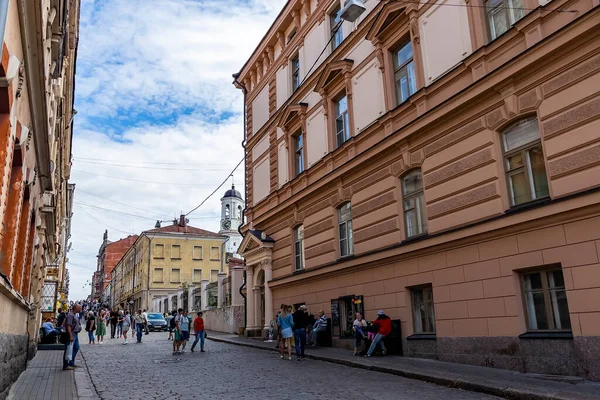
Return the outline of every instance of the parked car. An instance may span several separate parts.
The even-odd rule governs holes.
[[[166,321],[162,315],[163,314],[157,313],[148,313],[147,317],[148,319],[148,329],[151,331],[166,331],[168,330],[168,326]]]

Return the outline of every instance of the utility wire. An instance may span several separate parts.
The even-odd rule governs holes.
[[[489,7],[485,5],[469,4],[463,4],[449,3],[447,2],[439,5],[442,6],[460,7],[469,8],[473,8],[496,9],[519,10],[526,11],[533,11],[539,8],[513,7]],[[549,8],[547,9],[542,7],[539,11],[546,12],[571,13],[578,13],[578,10],[557,8],[553,9]],[[422,2],[415,0],[392,0],[393,2],[397,2],[409,4],[414,4],[425,5],[430,2]]]
[[[103,222],[95,217],[86,210],[81,206],[77,204],[76,205],[77,207],[91,218],[102,225],[111,229],[119,232],[128,234],[129,235],[131,233],[123,231],[117,228],[115,228]]]
[[[97,158],[76,157],[72,160],[81,160],[96,161],[112,163],[127,163],[136,164],[169,165],[187,165],[210,166],[220,166],[223,164],[214,163],[216,164],[208,163],[198,163],[176,162],[164,162],[146,161],[124,160],[109,160]]]
[[[181,186],[194,187],[208,187],[212,185],[201,185],[185,183],[158,182],[152,181],[140,180],[113,176],[98,174],[91,172],[87,171],[77,170],[78,173],[80,173],[103,177],[120,180],[135,182],[148,183],[152,184],[167,185]]]
[[[160,219],[164,219],[164,216],[160,214],[151,211],[137,207],[129,205],[130,204],[123,203],[104,197],[98,195],[90,192],[88,192],[82,189],[78,188],[76,191],[76,193],[80,192],[109,201],[113,202],[117,204],[121,205],[141,211],[143,211],[155,216],[159,216],[160,215]]]
[[[225,184],[234,173],[240,165],[244,162],[245,158],[242,158],[242,159],[231,172],[219,186],[207,197],[196,207],[184,215],[187,216],[192,213],[198,209],[209,199]]]
[[[113,164],[93,161],[88,161],[76,159],[75,161],[82,163],[98,165],[119,167],[126,168],[144,169],[159,170],[184,171],[195,171],[199,172],[210,171],[225,171],[229,169],[225,168],[188,168],[166,167],[155,167],[140,165]]]
[[[115,210],[110,209],[93,205],[88,204],[75,201],[74,203],[77,205],[81,206],[90,207],[98,209],[115,213],[130,216],[139,218],[149,220],[155,221],[157,219],[154,218],[143,216],[137,214],[133,214]]]

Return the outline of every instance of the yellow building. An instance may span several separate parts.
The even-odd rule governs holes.
[[[221,277],[227,276],[225,265],[225,244],[228,239],[227,236],[188,226],[184,217],[170,225],[143,232],[118,263],[112,273],[111,290],[111,305],[132,310],[143,309],[150,310],[158,298],[161,302],[161,312],[166,299],[165,310],[171,307],[171,296],[179,296],[179,306],[183,305],[182,294],[184,290],[192,292],[193,288],[215,282]]]

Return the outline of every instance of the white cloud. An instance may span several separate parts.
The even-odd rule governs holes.
[[[86,283],[96,268],[96,256],[105,229],[109,229],[109,240],[114,240],[152,228],[158,218],[171,219],[192,209],[216,188],[243,156],[241,144],[243,134],[241,93],[232,86],[231,74],[240,69],[285,3],[285,0],[211,1],[167,0],[83,0],[77,73],[76,107],[79,112],[76,118],[71,182],[76,184],[72,247],[69,254],[71,282],[70,299],[84,299],[92,289]],[[220,198],[225,187],[191,217],[191,225],[214,231],[219,230]],[[240,190],[243,186],[243,169],[239,168],[234,179]],[[142,215],[146,219],[114,212]],[[138,181],[163,182],[157,184]],[[219,120],[220,114],[228,118]]]

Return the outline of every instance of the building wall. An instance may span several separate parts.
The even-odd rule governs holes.
[[[276,76],[276,108],[272,109],[269,121],[257,131],[247,129],[246,162],[248,174],[247,225],[242,228],[262,231],[275,242],[267,253],[272,260],[272,306],[305,302],[311,310],[331,312],[331,301],[344,296],[363,296],[367,319],[373,319],[378,308],[401,321],[405,352],[410,355],[532,372],[574,374],[600,381],[600,365],[597,358],[600,316],[592,301],[600,287],[598,236],[590,230],[598,218],[600,152],[596,151],[600,124],[599,9],[589,0],[568,3],[554,0],[547,7],[569,7],[579,15],[529,13],[493,40],[484,8],[453,7],[443,1],[431,5],[375,4],[340,44],[294,94],[278,87],[286,82],[281,71],[296,48],[305,45],[304,56],[327,18],[330,2],[325,2],[300,25],[295,17],[299,2],[290,2],[239,75],[251,100]],[[513,207],[503,134],[513,123],[535,117],[549,192],[541,200]],[[524,272],[547,266],[557,266],[563,273],[571,329],[543,335],[528,328],[522,286]],[[421,171],[426,234],[413,238],[408,234],[404,205],[403,178],[412,171]],[[407,41],[412,44],[415,90],[405,102],[397,102],[392,52]],[[435,314],[435,336],[415,339],[412,290],[431,285]],[[338,147],[335,141],[335,100],[344,90],[348,98],[350,139]],[[349,201],[352,208],[353,254],[341,257],[338,208]],[[297,176],[291,176],[292,136],[300,126],[305,134],[307,170]],[[255,173],[264,160],[252,150],[269,136],[271,156],[288,158],[271,160],[269,193],[265,194],[265,172]],[[295,271],[293,229],[303,224],[304,270]],[[267,72],[256,73],[255,58],[266,52]],[[299,31],[288,44],[278,39],[292,25]],[[269,59],[274,40],[281,48],[280,55]],[[544,345],[556,351],[539,351]]]

